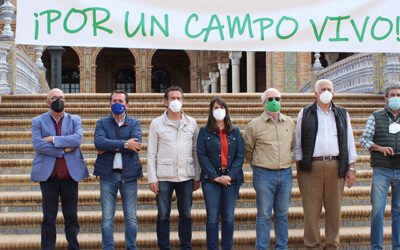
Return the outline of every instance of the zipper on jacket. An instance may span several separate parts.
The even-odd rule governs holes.
[[[117,139],[120,139],[120,127],[117,123],[117,131],[116,129],[117,133]],[[122,166],[122,174],[121,172],[122,176],[122,183],[125,183],[124,178],[124,166]],[[121,152],[119,153],[121,153],[122,165],[124,165],[123,162],[123,156]],[[115,159],[115,154],[114,157]]]

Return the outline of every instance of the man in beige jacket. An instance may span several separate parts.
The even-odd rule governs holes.
[[[164,103],[167,109],[163,114],[152,121],[149,130],[149,134],[147,152],[147,169],[148,181],[150,190],[156,194],[158,210],[157,221],[157,234],[159,249],[170,249],[170,222],[171,200],[174,189],[175,190],[179,215],[179,225],[178,230],[181,249],[191,249],[191,232],[192,234],[191,220],[192,193],[200,187],[200,167],[197,158],[197,145],[198,127],[195,119],[183,113],[181,109],[183,102],[183,93],[181,88],[177,86],[172,86],[166,90],[164,97]]]
[[[292,185],[292,171],[291,166],[293,145],[294,147],[295,125],[291,118],[280,113],[280,93],[277,89],[270,88],[265,91],[261,97],[264,109],[264,112],[258,117],[249,122],[246,128],[244,136],[245,144],[245,158],[251,165],[253,169],[253,185],[256,191],[257,216],[256,219],[256,241],[255,246],[257,250],[268,249],[270,242],[270,224],[272,207],[274,210],[274,223],[276,240],[275,249],[287,249],[288,235],[288,214]]]

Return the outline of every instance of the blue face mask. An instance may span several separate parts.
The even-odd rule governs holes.
[[[400,98],[398,97],[391,97],[390,99],[389,97],[389,102],[388,104],[389,108],[395,111],[399,110],[400,108]]]
[[[117,102],[113,104],[112,103],[111,108],[112,112],[116,115],[120,115],[121,114],[125,111],[126,107],[126,106],[118,102]]]

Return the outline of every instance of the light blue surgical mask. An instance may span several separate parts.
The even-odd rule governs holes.
[[[400,108],[400,98],[398,97],[392,97],[388,99],[390,100],[389,101],[388,104],[389,108],[395,111],[399,110]]]

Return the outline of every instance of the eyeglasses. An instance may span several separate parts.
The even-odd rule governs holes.
[[[271,102],[275,99],[278,103],[280,101],[280,97],[276,97],[274,98],[272,97],[268,97],[267,101],[268,99],[268,102]]]

